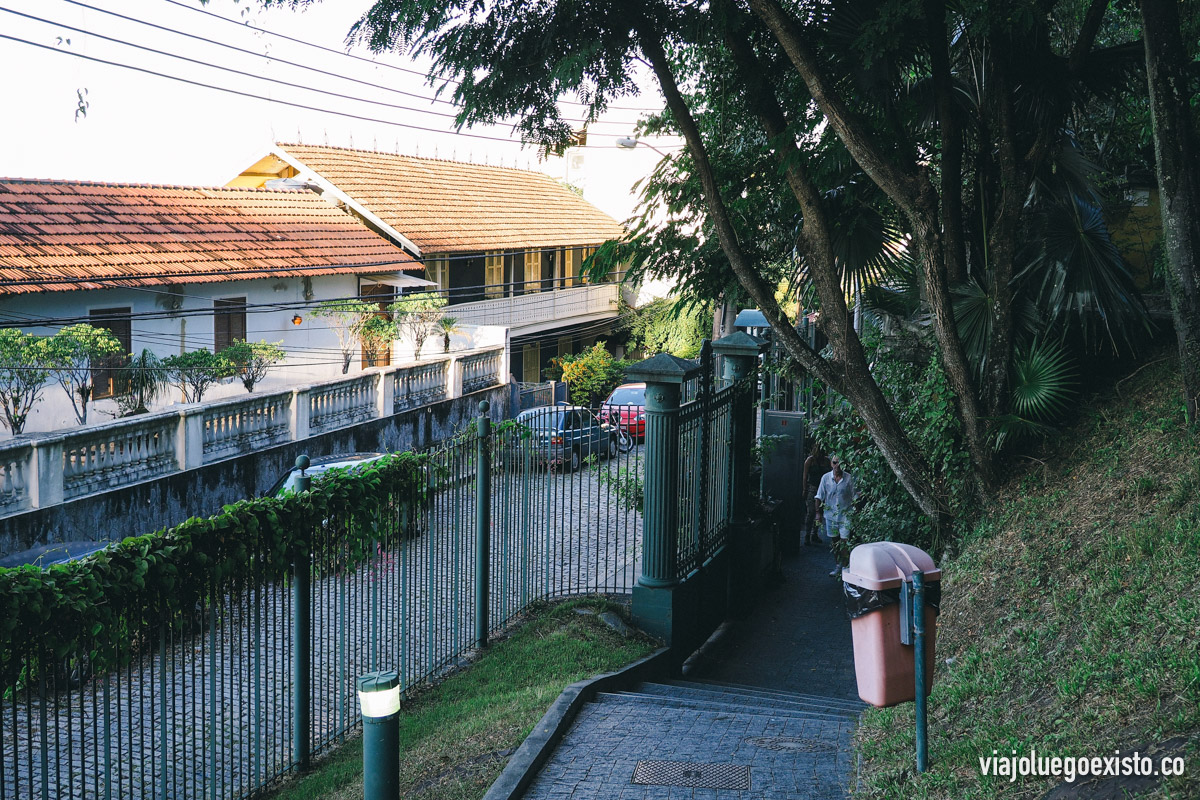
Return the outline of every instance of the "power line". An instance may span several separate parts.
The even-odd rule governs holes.
[[[157,290],[152,288],[120,285],[120,281],[146,279],[161,281],[176,277],[220,277],[239,276],[233,280],[250,279],[267,279],[273,277],[284,279],[295,276],[276,276],[281,271],[303,272],[330,269],[330,265],[294,265],[286,267],[265,267],[241,270],[235,273],[212,270],[186,273],[178,276],[158,272],[152,273],[129,273],[119,276],[67,277],[47,272],[45,267],[30,267],[22,265],[15,268],[38,276],[27,280],[11,279],[0,279],[0,288],[11,286],[29,286],[92,283],[108,283],[117,284],[109,288],[119,288],[177,296],[192,296],[169,290]],[[580,250],[597,245],[564,246],[519,250],[494,250],[471,254],[441,256],[435,259],[425,255],[426,261],[441,262],[484,260],[488,255],[510,257],[551,253],[568,250]],[[441,291],[482,289],[489,286],[513,286],[539,282],[540,278],[533,281],[517,281],[501,284],[485,284],[455,287]],[[419,263],[428,270],[425,261],[417,262],[385,262],[375,265],[359,265],[365,267],[391,268],[395,271],[405,272],[402,264]],[[340,275],[351,274],[370,280],[372,276],[364,273],[335,273]],[[201,299],[210,299],[204,296],[193,295]],[[203,281],[188,281],[188,283],[199,283]]]
[[[455,114],[383,102],[333,91],[314,88],[237,69],[152,48],[24,13],[2,8],[12,14],[81,33],[112,42],[243,76],[344,99],[454,119]],[[240,47],[235,45],[122,14],[75,0],[60,0],[66,3],[166,32],[232,50],[236,52],[309,71],[339,80],[344,80],[381,90],[428,101],[456,105],[449,102],[320,69],[312,66]],[[613,121],[606,121],[600,124],[625,125],[631,124]],[[585,120],[568,119],[569,122],[585,123]]]
[[[379,66],[427,78],[427,74],[420,71],[370,59],[347,52],[337,50],[266,29],[247,22],[241,22],[207,10],[196,8],[175,0],[164,0],[164,2],[218,19],[228,23],[247,28],[322,51],[364,62],[379,67]],[[607,109],[659,113],[663,108],[612,106]],[[558,102],[590,108],[589,104],[567,100],[560,100]],[[447,78],[441,78],[449,84],[458,85],[462,82]],[[450,102],[435,99],[435,102]],[[63,0],[70,3],[74,0]]]
[[[147,52],[238,75],[337,98],[371,104],[399,110],[421,113],[453,119],[457,116],[453,114],[384,102],[317,88],[269,77],[157,49],[54,21],[6,8],[0,6],[0,11],[91,36],[96,38]]]
[[[369,122],[414,130],[523,145],[527,143],[520,140],[476,134],[451,131],[413,125],[307,105],[214,85],[131,65],[99,58],[57,48],[0,33],[0,39],[7,40],[97,63],[129,70],[167,79],[202,88],[210,89],[234,95],[321,113]]]

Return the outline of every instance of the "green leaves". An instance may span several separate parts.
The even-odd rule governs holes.
[[[23,666],[37,672],[40,652],[62,655],[90,651],[94,669],[123,663],[150,631],[162,625],[181,627],[201,602],[210,597],[236,597],[251,586],[281,581],[289,574],[292,555],[311,548],[325,553],[342,544],[360,560],[369,556],[376,533],[371,521],[381,516],[387,503],[421,502],[426,484],[425,455],[405,453],[382,459],[356,472],[333,471],[317,479],[308,494],[239,501],[210,518],[193,518],[164,531],[126,539],[84,559],[42,569],[31,566],[0,570],[0,663],[5,671],[0,680],[8,685]]]
[[[285,358],[287,354],[282,347],[282,341],[275,343],[260,341],[251,343],[243,340],[236,340],[219,354],[227,360],[235,373],[239,376],[248,392],[252,392],[255,385],[265,377],[270,368]]]
[[[52,363],[45,338],[26,333],[16,328],[0,329],[0,410],[4,416],[1,421],[15,436],[21,433],[30,410],[40,397]]]
[[[1029,347],[1016,353],[1013,361],[1011,381],[1011,413],[997,420],[995,447],[999,450],[1011,442],[1046,433],[1050,430],[1049,424],[1061,416],[1074,393],[1076,382],[1073,361],[1061,343],[1047,340],[1035,340]]]
[[[577,355],[568,355],[555,359],[561,369],[561,378],[567,383],[574,402],[581,405],[592,405],[606,397],[612,390],[623,381],[627,362],[616,360],[605,348],[603,342],[597,342],[593,347]]]
[[[235,373],[235,367],[220,354],[215,354],[204,348],[168,357],[162,360],[162,367],[166,372],[169,382],[179,387],[185,396],[186,402],[193,403],[200,402],[204,394],[212,384]]]

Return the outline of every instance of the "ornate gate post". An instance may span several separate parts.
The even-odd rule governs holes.
[[[683,383],[699,374],[701,368],[696,363],[665,354],[660,354],[627,370],[628,380],[646,382],[646,428],[644,460],[643,543],[642,571],[633,595],[633,615],[640,626],[671,644],[675,612],[674,590],[678,583],[678,531],[680,519],[679,468],[680,434],[680,398]]]
[[[763,340],[740,331],[717,340],[712,346],[714,353],[724,357],[724,380],[741,385],[735,396],[732,412],[732,451],[730,483],[731,518],[734,523],[744,522],[748,518],[750,509],[750,481],[751,457],[755,432],[753,400],[756,393],[755,378],[758,373],[758,358],[767,343]]]
[[[752,521],[750,472],[755,431],[754,399],[757,394],[758,359],[768,343],[744,332],[735,332],[713,343],[713,351],[724,358],[724,379],[735,384],[731,424],[731,455],[728,482],[730,493],[730,526],[728,538],[731,558],[728,589],[729,610],[736,615],[748,611],[761,582],[764,571],[775,555],[775,538],[767,521]]]

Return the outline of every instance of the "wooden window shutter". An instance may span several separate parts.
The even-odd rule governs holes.
[[[107,329],[121,342],[122,352],[111,357],[95,361],[92,365],[93,399],[109,398],[126,392],[125,378],[122,369],[127,366],[132,348],[131,325],[131,307],[97,309],[89,311],[89,322],[93,327]]]
[[[235,341],[240,340],[246,340],[246,297],[218,299],[214,301],[214,352],[220,352]]]

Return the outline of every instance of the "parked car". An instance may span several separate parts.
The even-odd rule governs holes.
[[[366,464],[384,457],[387,453],[353,453],[324,456],[312,459],[305,472],[311,478],[315,478],[329,470],[339,468],[360,468]],[[279,478],[266,495],[271,497],[278,496],[287,491],[296,491],[301,471],[298,467],[293,467]]]
[[[603,403],[600,410],[601,418],[613,425],[619,425],[635,441],[643,440],[645,436],[645,399],[646,383],[629,383],[618,386]]]
[[[617,450],[617,430],[612,426],[603,422],[587,408],[575,406],[560,405],[535,407],[521,412],[515,420],[530,429],[532,436],[532,456],[536,463],[555,466],[562,465],[569,471],[577,470],[588,457],[594,455],[599,458],[610,458]]]

